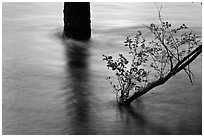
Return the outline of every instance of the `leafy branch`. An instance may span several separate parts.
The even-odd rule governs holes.
[[[138,31],[134,38],[127,37],[124,43],[124,46],[127,47],[131,56],[131,63],[123,54],[119,54],[119,59],[114,60],[112,56],[103,55],[103,60],[105,60],[107,64],[108,69],[112,69],[114,71],[118,81],[118,84],[114,84],[110,81],[111,77],[107,78],[114,89],[116,93],[116,97],[118,102],[122,104],[129,104],[138,97],[148,92],[153,88],[163,84],[173,76],[178,73],[182,70],[186,73],[191,83],[193,84],[193,79],[192,81],[193,74],[190,68],[191,63],[195,58],[201,54],[202,50],[202,46],[201,37],[195,34],[191,31],[187,32],[188,27],[184,24],[183,24],[177,28],[172,28],[172,24],[166,21],[163,21],[161,17],[161,7],[157,9],[159,9],[159,18],[160,24],[158,25],[152,23],[148,26],[146,26],[149,31],[154,35],[154,39],[150,42],[146,42],[145,37],[143,36],[141,31]],[[150,82],[149,77],[148,77],[150,73],[156,73],[155,80]]]

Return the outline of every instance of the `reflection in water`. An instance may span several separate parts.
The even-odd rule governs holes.
[[[66,53],[67,67],[66,65],[67,73],[67,93],[66,99],[67,117],[70,118],[71,116],[71,120],[64,132],[66,133],[68,131],[72,128],[69,134],[89,134],[89,133],[91,129],[89,129],[90,125],[89,124],[90,118],[89,113],[90,115],[90,100],[91,88],[89,83],[90,79],[89,64],[88,60],[89,56],[89,48],[88,41],[86,42],[79,42],[72,40],[66,40],[65,43]]]
[[[90,62],[91,60],[90,52],[92,51],[90,46],[94,44],[90,41],[82,42],[71,40],[63,40],[65,50],[66,64],[66,85],[65,89],[66,95],[65,94],[66,117],[66,123],[63,127],[62,134],[114,134],[174,134],[178,133],[182,134],[187,128],[181,123],[178,125],[174,123],[174,118],[171,117],[168,111],[167,115],[163,115],[162,112],[163,117],[160,117],[160,109],[166,109],[162,107],[158,109],[148,107],[149,105],[151,106],[147,100],[146,101],[139,99],[132,104],[132,107],[125,107],[117,106],[117,108],[109,108],[108,110],[106,105],[99,101],[95,95],[100,93],[102,89],[94,87],[93,81],[94,79],[94,72],[92,72],[90,67],[92,62]],[[114,113],[115,109],[117,111],[116,118]],[[181,132],[180,131],[183,126],[184,128]],[[189,130],[184,133],[190,132]]]
[[[124,124],[126,128],[133,126],[131,125],[136,125],[135,131],[136,130],[137,130],[139,134],[156,134],[160,135],[171,134],[168,129],[164,126],[157,123],[152,122],[151,118],[146,117],[143,111],[140,109],[135,108],[130,106],[126,106],[126,107],[118,105],[119,115],[120,113],[120,118]],[[126,134],[134,132],[134,128],[132,132],[128,131]],[[138,105],[140,105],[141,102],[140,101]]]

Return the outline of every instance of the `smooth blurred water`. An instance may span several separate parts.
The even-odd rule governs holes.
[[[2,18],[2,58],[3,81],[2,94],[2,128],[3,134],[50,134],[54,135],[61,134],[165,134],[201,134],[202,126],[202,81],[201,58],[199,58],[193,63],[192,68],[194,75],[194,85],[191,85],[186,75],[182,73],[176,76],[160,87],[156,88],[136,101],[132,103],[131,108],[122,108],[117,105],[114,94],[110,85],[105,79],[105,77],[114,74],[106,68],[105,62],[102,61],[102,54],[107,54],[116,55],[122,52],[127,54],[127,50],[122,45],[126,36],[132,35],[139,30],[143,30],[147,37],[151,37],[143,26],[153,22],[158,23],[158,12],[155,3],[91,3],[92,19],[92,38],[87,42],[82,42],[71,40],[62,40],[60,36],[63,26],[63,3],[3,3]],[[201,13],[202,9],[200,3],[162,3],[162,18],[173,23],[177,26],[184,23],[197,34],[201,35],[202,21]]]

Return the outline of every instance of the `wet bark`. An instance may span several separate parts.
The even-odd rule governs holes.
[[[71,38],[79,40],[85,40],[90,38],[91,36],[91,29],[90,12],[90,3],[88,2],[64,2],[64,36],[68,38]]]

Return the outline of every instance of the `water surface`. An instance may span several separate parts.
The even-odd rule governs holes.
[[[143,30],[147,37],[151,37],[145,29],[143,25],[153,22],[158,23],[158,11],[154,3],[91,3],[92,19],[92,38],[86,42],[82,42],[71,40],[64,41],[58,36],[61,34],[63,26],[62,16],[63,3],[3,3],[2,22],[2,64],[3,73],[2,106],[2,128],[3,134],[50,134],[54,135],[71,134],[175,134],[201,134],[202,124],[202,81],[201,60],[199,57],[193,64],[192,69],[194,73],[194,85],[191,85],[186,75],[182,73],[174,77],[162,86],[156,88],[133,103],[131,108],[122,108],[117,105],[114,94],[110,85],[105,79],[106,76],[114,75],[111,71],[107,70],[105,64],[102,60],[102,54],[109,54],[116,55],[121,52],[127,54],[128,50],[121,46],[126,36],[134,34],[139,30]],[[202,22],[201,13],[202,9],[200,3],[162,3],[162,18],[171,22],[176,26],[185,23],[197,34],[201,34]]]

